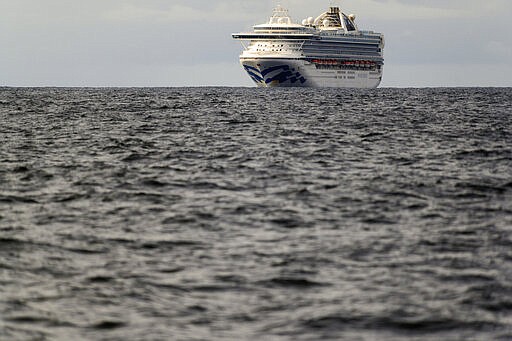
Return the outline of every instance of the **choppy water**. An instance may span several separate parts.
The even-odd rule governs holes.
[[[372,91],[293,89],[4,89],[0,89],[0,340],[71,340],[76,339],[147,340],[512,340],[512,89],[381,89]]]

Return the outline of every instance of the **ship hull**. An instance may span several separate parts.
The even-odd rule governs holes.
[[[361,88],[366,89],[379,87],[382,77],[382,67],[378,70],[359,70],[348,67],[319,65],[302,59],[241,58],[240,63],[244,69],[258,87],[288,87],[337,88]]]

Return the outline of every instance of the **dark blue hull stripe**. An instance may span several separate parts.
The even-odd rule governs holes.
[[[256,68],[249,65],[245,65],[245,64],[243,65],[244,67],[247,71],[250,70],[256,71],[258,73],[260,72],[259,69]]]
[[[263,82],[264,80],[263,78],[249,71],[247,71],[247,72],[252,79],[258,82]]]
[[[287,65],[281,65],[272,67],[266,69],[261,72],[262,76],[265,76],[271,72],[281,69],[286,71],[290,69],[291,68]]]
[[[308,80],[299,73],[294,71],[296,70],[291,69],[289,65],[279,65],[270,67],[262,71],[255,67],[248,65],[242,65],[246,71],[253,81],[257,83],[261,83],[270,84],[276,82],[280,84],[288,82],[292,84],[298,83],[303,84]],[[266,77],[271,73],[275,71],[281,71],[273,76]]]

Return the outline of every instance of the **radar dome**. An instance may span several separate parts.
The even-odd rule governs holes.
[[[314,22],[314,18],[312,17],[308,17],[307,21],[309,25],[312,25]]]
[[[331,22],[327,19],[325,19],[324,21],[323,19],[323,24],[325,27],[329,27],[330,23]]]
[[[305,26],[306,26],[308,22],[307,19],[303,19],[302,21],[302,25]]]

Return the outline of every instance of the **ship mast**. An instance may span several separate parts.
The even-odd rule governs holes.
[[[274,6],[273,7],[275,8],[279,6],[281,7],[288,8],[289,8],[289,1],[287,0],[274,0],[273,2]]]

